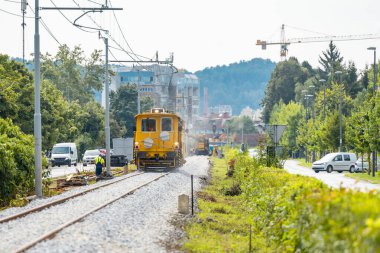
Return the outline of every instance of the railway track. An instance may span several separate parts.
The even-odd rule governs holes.
[[[3,231],[6,238],[0,243],[0,248],[2,248],[7,252],[23,252],[29,249],[38,243],[53,237],[62,230],[82,220],[86,217],[124,197],[133,193],[137,190],[152,183],[169,174],[170,173],[159,173],[159,175],[152,173],[141,173],[99,186],[47,204],[4,218],[0,227],[0,235]],[[103,187],[112,185],[116,183],[116,187],[105,187],[107,192],[101,191],[96,191]],[[140,175],[139,180],[134,180],[129,183],[128,179]],[[96,196],[100,194],[104,195],[98,200]],[[66,200],[74,199],[74,203]],[[66,218],[61,217],[62,212]],[[43,220],[42,223],[37,220]],[[30,238],[36,238],[31,241]],[[25,244],[29,239],[30,241]],[[93,200],[95,196],[96,200]]]
[[[102,184],[100,185],[75,194],[73,195],[68,196],[64,198],[60,199],[35,207],[31,209],[26,210],[19,213],[2,218],[0,218],[0,224],[6,222],[20,218],[25,216],[34,212],[37,212],[42,210],[62,203],[68,200],[85,194],[92,191],[111,185],[128,179],[142,174],[144,173],[138,173],[122,178],[123,179],[114,180],[108,183]]]

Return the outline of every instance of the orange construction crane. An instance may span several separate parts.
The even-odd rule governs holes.
[[[261,46],[264,51],[268,45],[281,45],[280,53],[281,59],[286,59],[288,51],[288,47],[290,44],[303,43],[325,42],[336,41],[342,41],[361,40],[380,39],[380,33],[374,34],[349,35],[334,36],[334,35],[329,36],[309,37],[297,38],[285,39],[285,25],[283,24],[281,28],[281,41],[267,41],[257,40],[256,45]]]

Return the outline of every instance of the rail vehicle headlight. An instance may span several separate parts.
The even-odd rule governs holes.
[[[177,142],[174,143],[175,148],[179,148],[179,143]]]
[[[135,148],[138,149],[139,147],[139,143],[137,142],[135,142]]]
[[[159,110],[157,109],[153,112],[158,113],[159,113]]]

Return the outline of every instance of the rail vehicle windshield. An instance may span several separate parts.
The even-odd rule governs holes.
[[[141,127],[143,132],[155,132],[156,130],[156,119],[146,118],[144,119],[142,119],[141,123]]]
[[[172,131],[172,118],[162,118],[161,121],[161,131]]]

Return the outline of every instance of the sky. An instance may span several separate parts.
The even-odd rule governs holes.
[[[40,7],[53,7],[52,2],[59,6],[76,7],[76,3],[83,7],[95,7],[106,2],[114,7],[122,7],[123,11],[114,11],[123,33],[119,29],[112,11],[90,14],[93,20],[103,28],[109,30],[112,39],[110,39],[111,51],[110,60],[132,60],[127,54],[120,50],[116,50],[119,46],[130,52],[126,40],[135,53],[152,59],[158,50],[160,60],[167,58],[172,51],[174,55],[174,65],[178,68],[183,68],[193,72],[208,67],[223,65],[259,57],[277,62],[280,61],[280,49],[278,45],[268,46],[266,51],[255,45],[257,40],[280,41],[281,24],[286,24],[285,31],[286,38],[312,37],[316,36],[337,35],[380,34],[380,24],[379,20],[380,0],[268,0],[262,1],[248,0],[104,0],[40,0]],[[78,29],[69,22],[57,10],[41,10],[40,16],[58,42],[73,47],[79,44],[87,56],[95,49],[104,49],[104,42],[98,38],[98,33],[89,33]],[[0,0],[0,53],[15,57],[22,57],[22,18],[8,13],[21,15],[20,0]],[[374,40],[335,42],[346,62],[354,61],[359,69],[363,69],[365,65],[373,63],[373,53],[367,50],[371,45],[380,49],[380,39]],[[307,60],[313,67],[319,67],[318,58],[328,46],[328,42],[318,43],[293,44],[289,46],[289,56],[295,56],[301,61]],[[26,15],[25,40],[26,59],[30,59],[33,52],[34,25],[33,12],[35,1],[28,0],[29,4]],[[41,53],[56,54],[59,45],[41,24]],[[84,12],[78,11],[63,11],[64,15],[72,22]],[[95,27],[93,21],[87,15],[79,20],[78,24]]]

